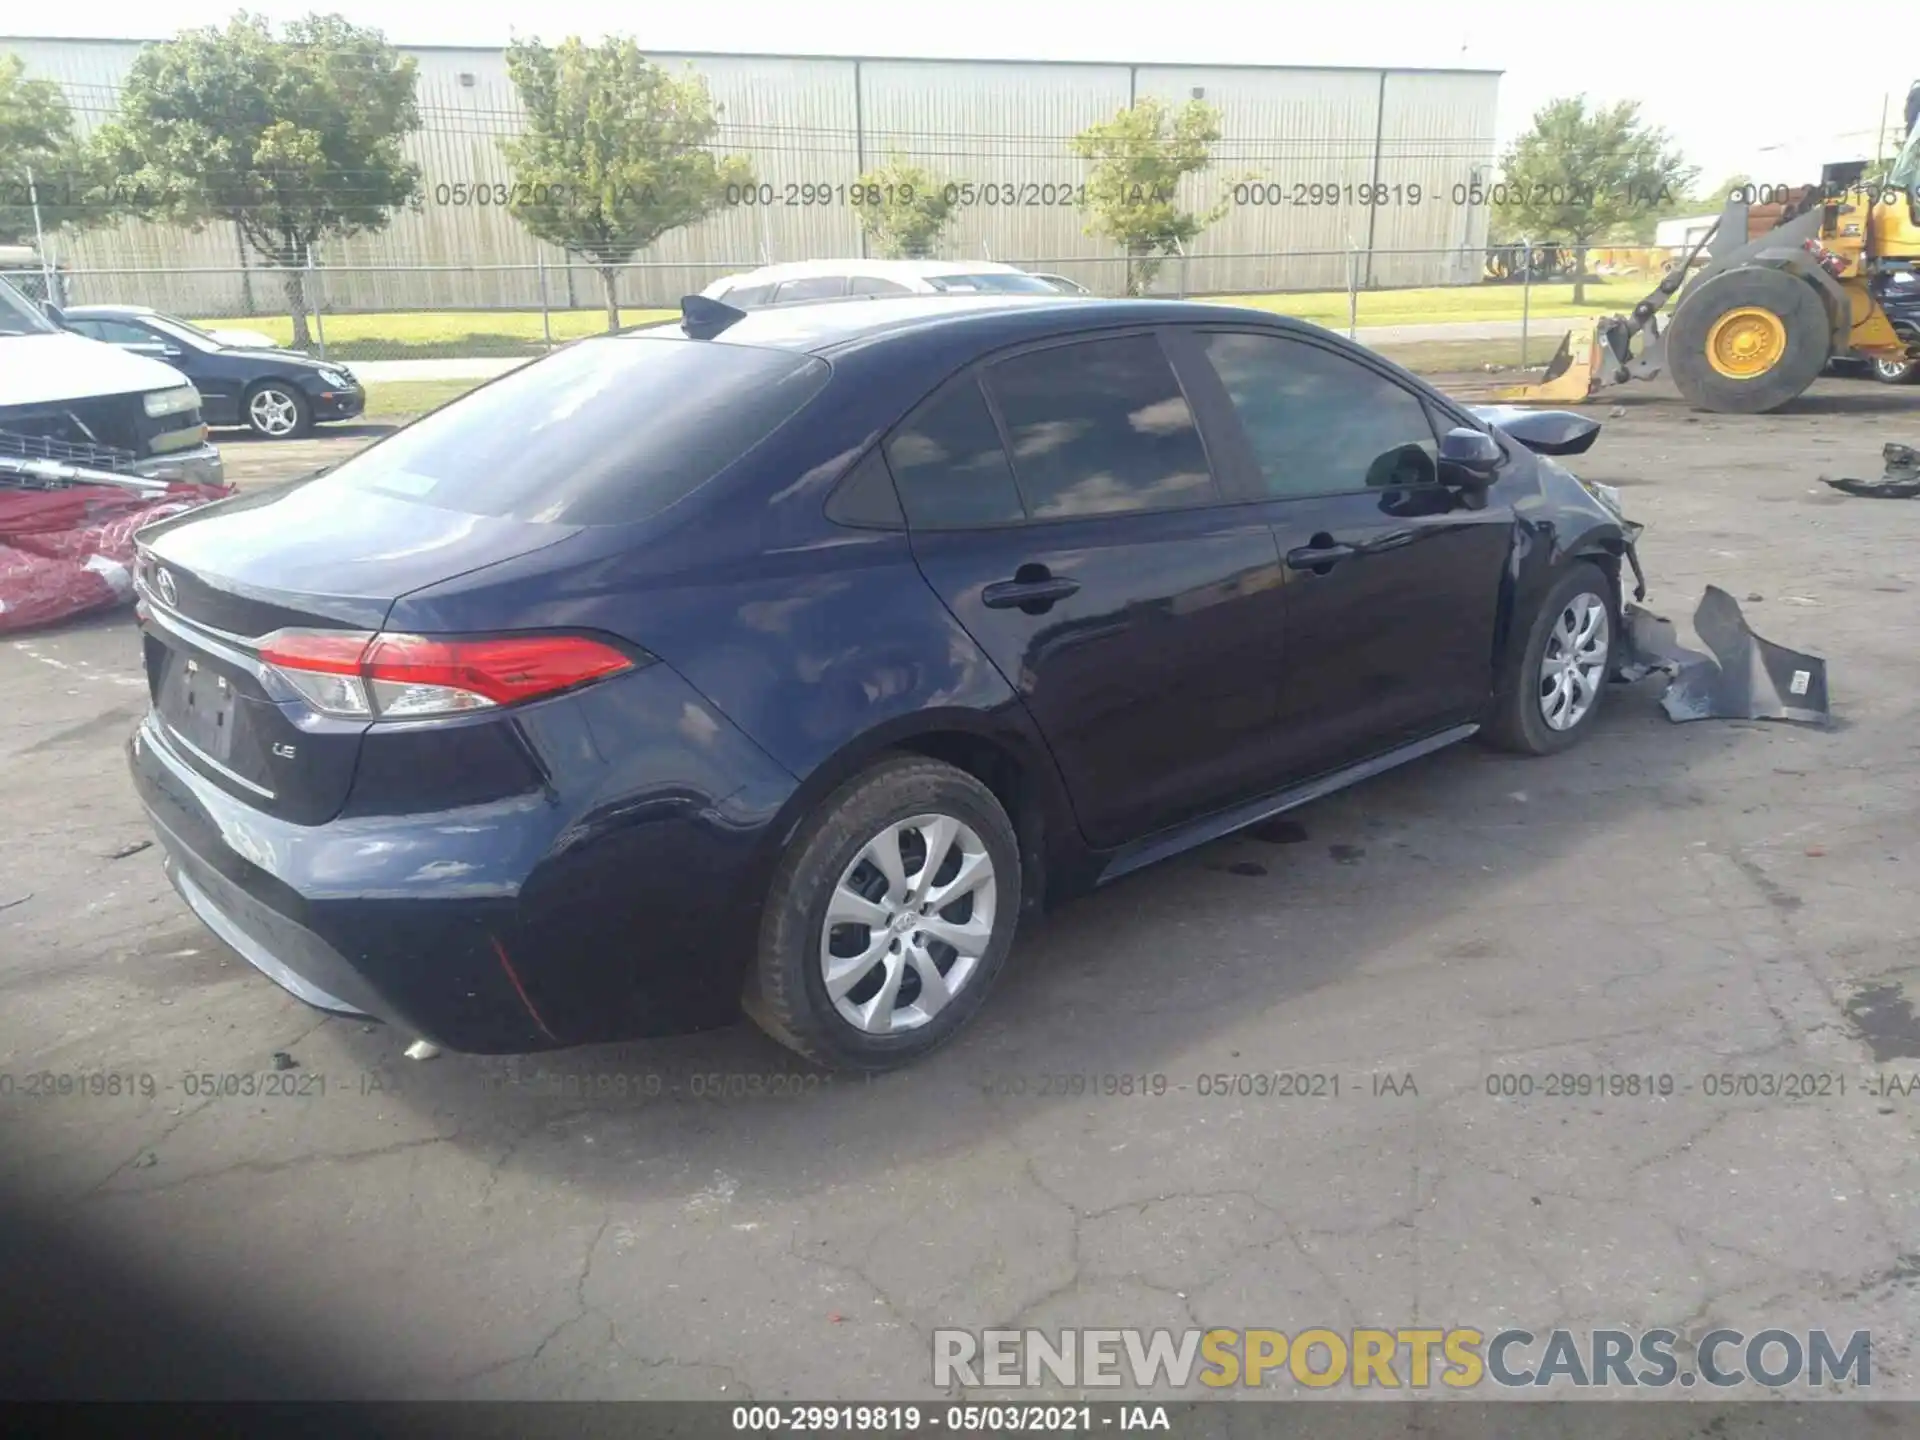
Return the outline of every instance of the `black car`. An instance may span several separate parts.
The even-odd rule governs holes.
[[[74,332],[164,361],[187,375],[201,395],[206,423],[214,427],[248,427],[266,439],[294,439],[309,432],[316,422],[352,420],[365,410],[365,391],[346,366],[317,360],[298,351],[226,344],[218,336],[179,319],[142,307],[88,304],[57,312],[58,322]]]
[[[1175,302],[984,296],[829,302],[746,313],[694,297],[681,321],[579,342],[493,382],[312,479],[235,499],[143,532],[136,566],[152,709],[129,744],[131,768],[177,889],[212,931],[295,994],[324,1009],[380,1017],[458,1051],[517,1052],[726,1024],[745,1010],[781,1041],[823,1063],[876,1070],[918,1057],[972,1016],[1007,957],[1020,915],[1478,733],[1523,753],[1558,752],[1591,728],[1621,633],[1620,571],[1637,533],[1613,497],[1518,442],[1408,373],[1317,327],[1245,309]]]

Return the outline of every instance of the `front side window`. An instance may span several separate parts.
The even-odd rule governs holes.
[[[1426,409],[1416,396],[1371,369],[1328,350],[1280,336],[1245,333],[1216,333],[1203,336],[1203,350],[1226,390],[1245,431],[1268,498],[1282,498],[1438,483],[1437,447]]]
[[[991,366],[988,379],[1006,426],[1015,476],[1031,518],[1045,519],[1212,504],[1217,497],[1207,459],[1189,404],[1157,339],[1149,334],[1079,342],[1028,352]]]
[[[126,322],[106,320],[91,321],[93,337],[116,345],[155,345],[163,343],[159,335],[141,326]]]
[[[907,286],[886,278],[875,276],[856,276],[849,282],[848,293],[852,295],[903,295],[913,293]]]
[[[957,274],[928,277],[928,283],[937,291],[952,293],[987,293],[1050,294],[1057,293],[1054,287],[1034,275],[1014,272],[985,272],[972,274]]]

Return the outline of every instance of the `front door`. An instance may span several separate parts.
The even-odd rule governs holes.
[[[1053,345],[1023,352],[958,378],[907,420],[886,445],[923,575],[1023,699],[1059,765],[1086,837],[1095,847],[1117,846],[1231,801],[1255,785],[1273,724],[1283,627],[1279,560],[1271,528],[1252,508],[1223,506],[1191,409],[1157,338],[1148,332]]]
[[[1184,337],[1185,354],[1200,353],[1240,422],[1231,470],[1272,528],[1284,567],[1288,641],[1276,736],[1289,776],[1301,778],[1331,770],[1450,726],[1481,720],[1491,694],[1495,622],[1513,523],[1510,507],[1490,493],[1441,484],[1433,419],[1423,399],[1387,374],[1337,349],[1271,332],[1203,331]]]

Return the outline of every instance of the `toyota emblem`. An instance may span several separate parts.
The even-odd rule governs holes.
[[[174,578],[169,570],[160,568],[157,578],[157,587],[160,598],[168,607],[174,607],[177,603],[177,592]]]

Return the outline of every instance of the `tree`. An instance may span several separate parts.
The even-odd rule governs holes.
[[[403,157],[403,139],[419,128],[414,60],[400,56],[377,30],[353,26],[337,15],[316,15],[292,22],[277,39],[265,18],[241,13],[224,28],[193,29],[142,51],[133,64],[115,120],[96,137],[101,156],[124,178],[122,197],[137,213],[196,226],[230,220],[262,258],[282,269],[296,348],[309,341],[302,271],[315,244],[385,228],[397,208],[418,203],[419,171]]]
[[[0,55],[0,244],[30,243],[35,240],[34,199],[38,201],[41,229],[85,223],[93,218],[84,203],[94,181],[84,163],[84,153],[73,137],[71,111],[57,83],[25,78],[23,61],[16,55]]]
[[[618,269],[662,235],[705,218],[753,180],[745,157],[716,155],[711,149],[721,111],[697,75],[676,76],[645,59],[633,40],[616,36],[590,47],[575,36],[552,48],[535,41],[517,42],[507,50],[508,69],[526,113],[524,133],[501,143],[516,176],[508,209],[531,233],[587,260],[602,276],[609,330],[619,329]]]
[[[1690,189],[1699,174],[1670,143],[1665,131],[1642,123],[1637,102],[1628,101],[1590,110],[1584,95],[1553,100],[1534,114],[1531,127],[1502,158],[1503,188],[1496,193],[1502,216],[1535,241],[1572,242],[1577,249],[1573,303],[1583,303],[1586,277],[1585,247],[1595,239],[1662,212]]]
[[[1181,179],[1209,168],[1212,147],[1222,136],[1218,111],[1199,100],[1188,101],[1176,109],[1157,97],[1147,97],[1077,134],[1071,143],[1074,154],[1092,163],[1080,205],[1090,219],[1085,232],[1116,242],[1127,255],[1126,294],[1139,295],[1149,287],[1163,262],[1223,215],[1229,204],[1226,196],[1212,209],[1200,214],[1182,207],[1177,196]]]
[[[895,156],[885,164],[864,172],[856,183],[856,217],[866,235],[883,256],[890,258],[927,258],[955,217],[958,196],[945,178]]]

